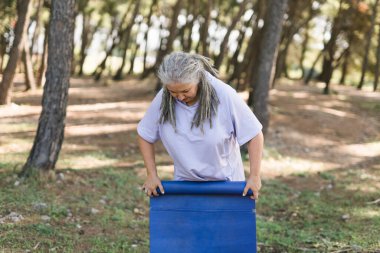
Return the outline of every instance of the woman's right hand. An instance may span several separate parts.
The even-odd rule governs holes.
[[[151,175],[148,175],[142,187],[142,189],[145,193],[147,196],[152,197],[153,195],[155,196],[159,196],[157,189],[158,187],[160,190],[161,194],[164,194],[164,189],[161,182],[160,178],[155,174]]]

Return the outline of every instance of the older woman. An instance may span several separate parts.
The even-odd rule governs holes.
[[[158,76],[163,84],[163,88],[155,97],[142,120],[138,124],[139,145],[147,171],[147,176],[143,188],[148,196],[157,196],[157,187],[164,194],[164,189],[158,176],[155,162],[154,143],[160,139],[174,162],[174,179],[190,181],[245,181],[244,169],[239,147],[247,142],[250,165],[250,174],[246,181],[246,186],[242,194],[246,194],[250,188],[254,194],[253,198],[257,199],[261,187],[260,170],[263,142],[262,126],[250,109],[239,96],[234,89],[217,78],[217,71],[209,64],[209,59],[199,55],[180,52],[174,52],[165,57],[158,71]]]

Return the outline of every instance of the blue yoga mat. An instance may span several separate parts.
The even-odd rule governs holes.
[[[166,194],[150,198],[150,253],[251,253],[256,252],[256,225],[255,202],[247,196],[243,198],[242,193],[245,186],[245,182],[199,182],[177,181],[162,181]]]

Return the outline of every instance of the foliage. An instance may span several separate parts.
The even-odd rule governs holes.
[[[16,7],[16,0],[2,0],[0,3],[0,15],[1,19],[0,24],[0,34],[2,34],[6,31],[13,27],[13,22],[15,21]]]

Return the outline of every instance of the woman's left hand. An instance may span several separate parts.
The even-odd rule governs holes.
[[[243,192],[243,197],[244,195],[245,197],[249,190],[252,190],[253,194],[253,196],[251,196],[251,200],[252,199],[258,200],[259,195],[259,191],[261,188],[261,179],[259,175],[252,175],[251,177],[250,175],[246,181],[246,185]]]

